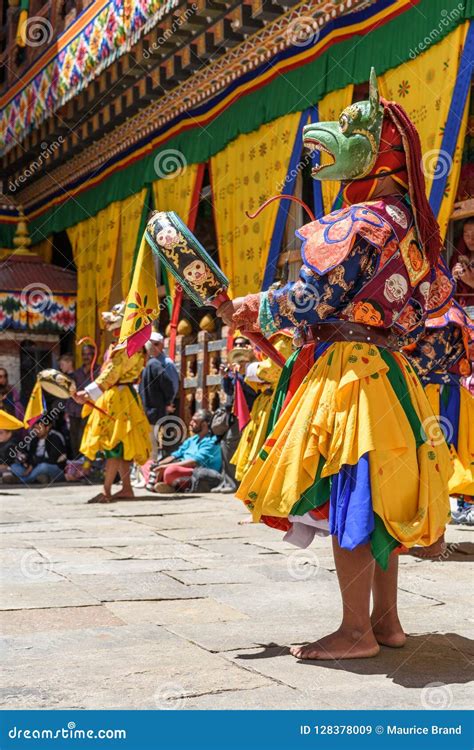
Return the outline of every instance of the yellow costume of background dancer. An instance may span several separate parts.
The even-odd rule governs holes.
[[[127,461],[135,461],[142,466],[149,457],[151,449],[149,434],[149,425],[139,398],[133,384],[138,381],[144,366],[144,356],[140,351],[129,358],[124,348],[117,351],[112,344],[106,355],[106,359],[99,375],[94,382],[85,388],[97,404],[111,416],[108,417],[86,405],[84,409],[84,416],[90,415],[85,428],[80,450],[86,457],[93,460],[98,452],[104,452],[106,457],[121,458]]]
[[[151,443],[149,433],[149,425],[138,394],[135,388],[144,366],[144,357],[141,350],[129,357],[125,348],[119,348],[115,345],[111,345],[106,353],[101,371],[98,377],[82,391],[77,392],[74,397],[77,402],[85,405],[83,412],[85,417],[90,411],[79,451],[92,461],[100,451],[105,454],[106,462],[103,491],[88,502],[108,502],[112,501],[111,488],[117,472],[121,475],[122,489],[113,497],[119,499],[127,499],[135,496],[130,482],[130,463],[135,460],[140,465],[145,463],[151,454]],[[124,317],[125,302],[102,314],[107,329],[118,334]],[[92,399],[105,414],[86,405]]]
[[[260,363],[253,363],[249,367],[255,370],[255,374],[258,380],[246,377],[244,381],[258,393],[251,410],[250,420],[243,431],[236,451],[230,462],[236,465],[236,480],[241,481],[244,475],[257,456],[265,440],[274,394],[274,388],[277,383],[281,373],[281,367],[268,358],[264,358]],[[277,350],[287,360],[292,351],[292,336],[285,332],[280,332],[269,338]]]

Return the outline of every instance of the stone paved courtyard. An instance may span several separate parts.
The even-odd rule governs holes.
[[[186,708],[192,709],[465,708],[472,704],[472,608],[470,603],[473,530],[451,526],[447,535],[454,548],[443,562],[420,561],[406,556],[402,559],[400,605],[402,621],[410,637],[404,650],[383,649],[378,658],[360,661],[299,663],[288,653],[288,645],[320,636],[338,624],[340,604],[329,540],[318,539],[308,551],[298,551],[282,542],[280,533],[260,525],[242,525],[246,510],[231,496],[199,495],[170,498],[142,494],[140,500],[106,505],[85,505],[92,488],[71,486],[36,489],[0,487],[2,579],[1,618],[4,637],[2,691],[2,705],[9,708],[96,709],[129,709]]]

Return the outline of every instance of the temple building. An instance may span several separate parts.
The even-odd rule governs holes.
[[[126,296],[146,220],[151,209],[176,210],[227,275],[232,295],[265,290],[278,279],[295,278],[300,261],[294,230],[308,219],[303,208],[284,200],[271,202],[255,219],[249,218],[267,199],[277,194],[298,196],[319,217],[341,204],[338,184],[311,181],[311,156],[302,152],[302,128],[311,121],[335,119],[343,108],[367,94],[370,67],[375,66],[382,95],[402,104],[419,130],[428,197],[439,221],[449,254],[461,235],[463,221],[474,214],[472,163],[473,116],[471,91],[474,39],[472,0],[325,0],[307,2],[266,0],[127,0],[10,0],[4,5],[0,43],[0,140],[3,162],[0,212],[0,346],[8,339],[8,358],[25,338],[54,361],[58,351],[74,351],[74,342],[87,335],[106,345],[99,314]],[[159,329],[167,334],[173,309],[179,323],[176,355],[184,372],[183,386],[190,406],[218,403],[218,363],[225,354],[225,334],[209,309],[198,310],[190,300],[177,298],[173,280],[157,265],[156,276],[161,298]],[[44,307],[41,334],[15,302],[34,282],[57,306]],[[18,228],[30,238],[26,254],[15,251]],[[19,376],[19,364],[7,359],[14,380]],[[7,349],[0,349],[3,364]]]

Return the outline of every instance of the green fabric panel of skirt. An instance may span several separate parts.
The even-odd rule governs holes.
[[[287,393],[294,365],[300,350],[296,350],[289,358],[286,362],[282,370],[274,395],[272,402],[270,415],[265,436],[265,440],[274,429],[280,415]]]
[[[410,424],[416,443],[417,449],[424,443],[422,425],[413,405],[411,399],[407,384],[398,364],[392,354],[383,349],[379,349],[382,358],[389,368],[387,376],[392,387],[401,405]],[[408,367],[410,372],[414,372],[410,365]]]
[[[387,570],[390,555],[400,544],[397,540],[393,538],[387,530],[383,521],[379,515],[374,512],[374,518],[375,526],[370,538],[371,552],[373,557],[383,570]]]
[[[448,387],[440,387],[440,405],[444,408],[446,408],[448,404],[450,395]]]
[[[325,461],[324,457],[320,455],[318,465],[314,482],[308,489],[304,491],[300,498],[291,510],[291,515],[302,515],[314,509],[323,505],[329,500],[331,488],[331,477],[321,477],[321,473],[323,469]]]
[[[129,166],[111,175],[70,201],[56,205],[30,221],[29,230],[33,243],[91,217],[114,201],[122,200],[156,180],[155,157],[161,148],[179,150],[188,164],[205,162],[239,135],[257,130],[260,126],[288,113],[301,111],[308,105],[317,103],[328,93],[342,88],[351,83],[360,84],[367,81],[370,67],[376,61],[378,76],[410,60],[421,39],[425,38],[427,29],[437,29],[437,44],[459,25],[472,16],[473,8],[472,0],[465,0],[459,3],[459,12],[445,15],[446,0],[421,0],[418,4],[361,36],[352,36],[334,45],[314,60],[297,65],[263,87],[248,94],[239,97],[203,128],[198,125],[163,143],[160,147]],[[0,243],[6,247],[12,247],[13,226],[0,223]],[[303,100],[300,94],[301,90],[310,91],[310,97]],[[344,71],[337,63],[344,58]],[[439,24],[439,17],[443,18],[442,29]]]
[[[120,442],[112,449],[103,451],[104,455],[106,459],[123,459],[124,450],[122,441]]]

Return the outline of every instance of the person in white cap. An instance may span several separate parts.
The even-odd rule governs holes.
[[[139,388],[139,392],[148,421],[151,427],[152,455],[152,460],[156,461],[158,453],[158,431],[167,415],[174,411],[173,402],[177,392],[178,374],[173,361],[163,353],[164,338],[161,334],[154,331],[145,346],[148,356],[148,360],[143,372]]]

